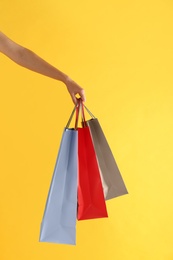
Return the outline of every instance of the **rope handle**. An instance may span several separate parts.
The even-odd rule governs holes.
[[[65,128],[69,128],[70,125],[75,112],[76,112],[75,125],[75,129],[77,129],[78,124],[79,110],[79,103],[77,103],[77,106],[76,104],[73,110],[67,123]]]
[[[84,107],[90,116],[94,119],[96,118],[88,108],[83,104]]]
[[[69,128],[71,122],[75,112],[76,112],[75,125],[75,129],[77,129],[78,125],[79,117],[80,113],[82,118],[82,123],[83,127],[86,127],[87,125],[85,117],[84,107],[85,109],[92,118],[94,119],[96,118],[92,113],[84,104],[81,99],[78,99],[78,101],[73,110],[67,123],[66,128]]]

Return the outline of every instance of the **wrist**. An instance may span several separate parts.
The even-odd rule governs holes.
[[[72,82],[71,78],[67,75],[65,75],[64,80],[65,81],[63,81],[66,86],[68,86],[70,82],[71,83]]]
[[[62,75],[61,81],[66,85],[68,84],[69,80],[69,79],[68,75],[64,74],[63,72]]]

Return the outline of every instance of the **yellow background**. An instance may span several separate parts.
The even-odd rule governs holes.
[[[17,65],[4,56],[0,54],[0,154],[1,158],[0,169],[0,260],[52,260],[59,259],[68,260],[72,259],[148,260],[173,260],[173,254],[173,133],[173,75],[172,71],[173,53],[173,2],[169,0],[145,0],[140,1],[130,0],[90,0],[86,1],[76,0],[70,1],[44,0],[0,0],[0,30],[17,42],[31,49],[39,55],[69,75],[85,88],[87,96],[86,104],[99,119],[112,149],[130,194],[107,202],[109,218],[77,222],[77,245],[73,246],[42,243],[38,242],[41,220],[63,129],[71,112],[73,105],[64,84],[29,71]]]

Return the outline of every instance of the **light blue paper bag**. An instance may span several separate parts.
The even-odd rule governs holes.
[[[63,244],[69,244],[76,245],[76,227],[77,205],[77,174],[78,170],[77,143],[77,131],[73,129],[69,129],[65,128],[63,135],[56,164],[48,196],[44,214],[41,226],[40,237],[40,242],[49,242]]]

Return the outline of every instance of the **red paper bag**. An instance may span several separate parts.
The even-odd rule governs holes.
[[[98,165],[95,152],[90,133],[89,128],[84,124],[84,128],[78,128],[78,209],[77,216],[78,220],[101,218],[108,217],[104,196],[103,191]]]

